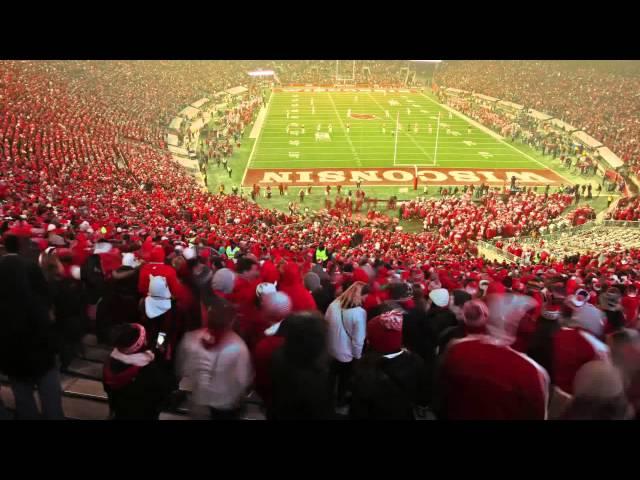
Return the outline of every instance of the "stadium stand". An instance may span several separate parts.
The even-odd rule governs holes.
[[[450,61],[437,71],[436,81],[443,85],[481,93],[522,105],[526,108],[547,113],[587,132],[608,147],[624,161],[636,174],[640,173],[640,146],[637,141],[640,130],[640,125],[637,120],[640,109],[640,98],[637,94],[640,85],[637,62],[628,61],[612,62],[582,61]]]
[[[39,62],[0,61],[0,207],[3,255],[0,259],[0,367],[2,377],[0,416],[7,409],[18,418],[125,419],[241,418],[246,419],[462,419],[635,418],[640,399],[637,394],[640,257],[638,229],[586,224],[594,213],[583,207],[561,216],[574,199],[573,193],[489,192],[474,199],[471,193],[402,204],[400,214],[425,220],[425,232],[407,233],[383,215],[355,218],[340,211],[298,216],[264,208],[241,196],[209,194],[172,157],[166,146],[166,125],[193,100],[242,84],[250,62]],[[208,148],[228,153],[263,101],[249,84],[246,98],[226,114],[221,133]],[[518,100],[530,90],[502,91],[488,80],[473,80],[482,70],[471,62],[444,69],[445,81],[462,72],[459,86]],[[273,62],[283,82],[306,82],[331,76],[332,62]],[[602,125],[600,117],[587,124],[632,165],[638,151]],[[498,237],[495,247],[527,262],[512,263],[478,257],[478,241]],[[368,62],[370,74],[382,84],[396,84],[400,63]],[[544,234],[557,220],[581,228],[548,243],[540,239],[524,244],[528,233]],[[596,70],[585,84],[624,96],[635,80],[624,77],[624,89]],[[526,66],[524,74],[499,69],[510,82],[533,85],[537,66]],[[637,199],[615,205],[613,219],[636,220]],[[575,107],[579,113],[589,106],[558,98],[547,110]],[[621,128],[631,128],[627,115],[616,108],[609,113]],[[542,108],[533,92],[529,104]],[[563,91],[550,89],[552,100]]]

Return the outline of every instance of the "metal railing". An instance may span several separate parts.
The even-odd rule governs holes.
[[[588,230],[593,228],[598,225],[594,219],[581,225],[572,227],[565,227],[550,233],[534,236],[529,236],[518,239],[521,243],[533,244],[538,243],[542,240],[546,242],[551,242],[562,238],[569,235],[572,235],[584,230]]]
[[[483,241],[477,241],[478,251],[479,254],[483,248],[491,252],[497,256],[505,259],[511,262],[511,263],[520,264],[522,260],[521,258],[501,249],[490,243]]]
[[[640,221],[631,221],[611,220],[604,220],[603,225],[611,227],[628,228],[640,228]]]

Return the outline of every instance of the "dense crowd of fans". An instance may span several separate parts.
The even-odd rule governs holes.
[[[506,236],[527,233],[557,217],[572,200],[573,195],[522,193],[503,199],[491,193],[478,205],[465,196],[410,204],[404,209],[445,230],[410,234],[387,224],[326,213],[306,218],[265,209],[238,196],[205,194],[163,149],[158,120],[192,91],[227,81],[210,79],[193,64],[185,64],[186,78],[162,63],[118,64],[111,70],[85,63],[7,62],[1,64],[0,212],[4,254],[0,259],[0,371],[9,376],[18,418],[38,417],[33,390],[37,389],[44,418],[63,418],[58,361],[66,368],[77,352],[82,336],[90,330],[114,348],[104,366],[103,381],[114,419],[155,419],[185,377],[191,382],[190,413],[195,418],[230,419],[241,418],[246,396],[253,389],[263,401],[267,418],[448,419],[634,418],[638,405],[637,289],[640,285],[640,251],[615,249],[569,261],[545,259],[536,265],[511,266],[478,258],[474,240],[492,228]],[[160,95],[162,84],[176,80],[178,86]],[[109,91],[108,107],[95,93]],[[447,210],[448,227],[439,221],[442,209]]]
[[[556,193],[541,201],[543,196],[530,192],[519,192],[512,195],[493,192],[485,196],[478,202],[473,201],[471,192],[459,197],[454,196],[442,199],[428,199],[413,201],[402,207],[404,218],[423,218],[425,228],[437,228],[441,238],[451,241],[480,240],[489,240],[497,236],[510,237],[530,234],[531,232],[547,226],[549,222],[562,213],[573,201],[573,195]]]
[[[608,61],[464,61],[448,61],[437,70],[436,81],[439,85],[477,92],[522,105],[527,109],[534,109],[556,117],[584,131],[607,146],[636,172],[640,171],[640,145],[637,140],[640,135],[640,98],[637,93],[640,89],[640,72],[637,62],[627,61],[616,62]]]

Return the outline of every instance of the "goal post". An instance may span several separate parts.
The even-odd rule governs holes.
[[[335,83],[338,85],[355,84],[356,62],[355,60],[336,60],[336,66]]]
[[[393,166],[404,167],[412,167],[417,170],[420,167],[433,167],[437,166],[438,137],[439,135],[439,116],[436,128],[436,132],[435,147],[433,153],[427,149],[420,146],[412,134],[404,131],[403,124],[400,120],[400,111],[397,115],[394,132],[395,136],[394,143]],[[421,155],[419,161],[414,158],[408,159],[398,155],[398,142],[416,147],[420,150]],[[411,121],[407,117],[407,122]]]

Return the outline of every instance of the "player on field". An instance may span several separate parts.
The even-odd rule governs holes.
[[[411,112],[410,108],[407,108],[407,114],[410,115],[411,113]]]
[[[419,130],[418,124],[417,122],[414,126],[414,133],[417,134],[418,134]]]
[[[332,124],[329,124],[328,126],[328,130],[331,135],[332,132]]]
[[[386,118],[390,118],[390,114],[388,110],[385,110],[385,116]]]
[[[321,128],[321,124],[317,124],[317,128],[316,131],[319,132],[320,132]]]
[[[347,117],[350,117],[351,115],[351,109],[348,109],[347,113]]]
[[[468,134],[469,136],[471,133],[471,128],[469,125],[467,130]]]
[[[346,126],[347,134],[351,133],[350,132],[350,125],[348,122]]]
[[[382,133],[383,135],[386,134],[386,126],[384,123],[382,126]]]
[[[303,124],[301,127],[301,134],[303,134],[304,136],[305,132],[305,128]]]

